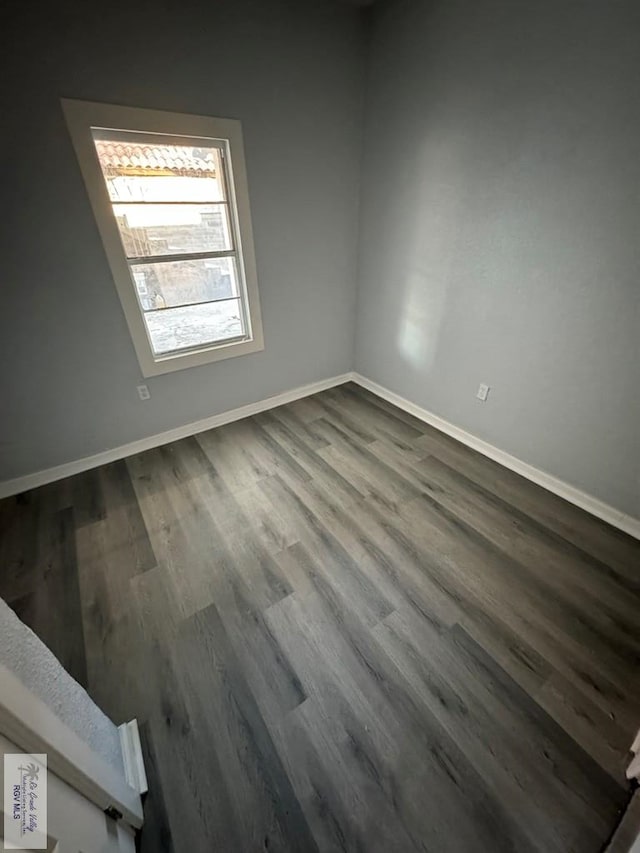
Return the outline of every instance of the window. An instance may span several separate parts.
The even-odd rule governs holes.
[[[144,376],[151,376],[263,349],[263,343],[241,129],[239,121],[128,108],[63,99],[65,115],[110,266]]]

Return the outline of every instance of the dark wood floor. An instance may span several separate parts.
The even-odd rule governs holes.
[[[249,853],[261,851],[355,851],[362,853],[527,851],[593,853],[602,849],[630,795],[623,774],[628,747],[640,722],[640,544],[354,386],[348,385],[1,502],[2,542],[0,592],[116,722],[139,718],[151,786],[142,851]]]

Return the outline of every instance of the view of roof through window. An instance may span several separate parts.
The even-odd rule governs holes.
[[[246,325],[222,150],[214,140],[197,140],[198,144],[167,144],[159,134],[156,141],[150,141],[149,133],[138,139],[139,134],[93,130],[94,143],[154,353],[160,355],[245,337]]]

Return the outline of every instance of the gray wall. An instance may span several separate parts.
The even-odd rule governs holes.
[[[188,0],[184,2],[112,2],[75,4],[78,14],[69,14],[67,3],[41,7],[12,3],[11,28],[3,24],[3,130],[0,143],[3,206],[0,311],[0,481],[40,470],[349,370],[353,360],[357,215],[362,108],[363,39],[357,9],[324,0]],[[148,380],[152,399],[143,403],[136,397],[141,375],[63,119],[60,96],[235,118],[243,121],[266,351]]]
[[[327,0],[188,0],[184,3],[112,0],[107,8],[86,3],[81,15],[14,6],[12,32],[5,25],[4,128],[0,143],[3,209],[0,320],[0,481],[26,474],[190,422],[353,367],[364,34],[362,11]],[[368,11],[371,23],[360,234],[360,265],[355,367],[364,374],[498,446],[634,515],[639,515],[640,211],[640,53],[637,49],[640,8],[635,0],[389,0]],[[265,352],[151,379],[152,400],[140,403],[135,390],[141,376],[60,110],[60,96],[239,118],[243,120],[266,343]],[[473,397],[481,380],[493,386],[486,405]]]
[[[640,4],[635,0],[399,0],[374,9],[367,97],[355,369],[372,379],[501,448],[635,516],[640,516],[640,115]],[[474,396],[480,381],[493,386],[487,403],[481,404]]]
[[[8,669],[33,693],[37,696],[82,740],[120,775],[124,775],[124,765],[118,732],[116,727],[94,703],[83,688],[70,676],[57,659],[33,632],[21,621],[4,601],[0,598],[0,662]]]

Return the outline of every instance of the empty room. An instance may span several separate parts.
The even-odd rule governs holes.
[[[640,429],[640,4],[635,0],[261,0],[87,0],[39,6],[9,3],[3,13],[2,267],[0,429],[0,725],[3,849],[131,853],[640,853]]]

